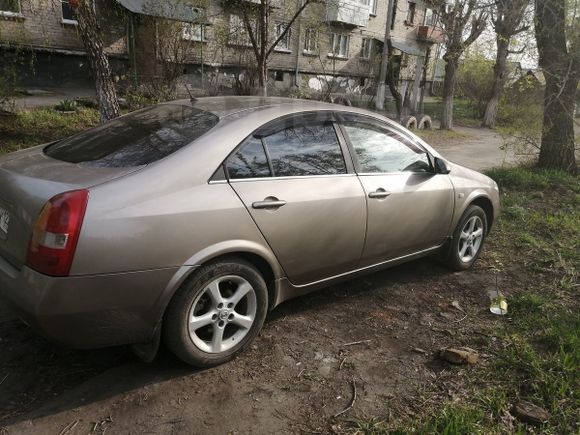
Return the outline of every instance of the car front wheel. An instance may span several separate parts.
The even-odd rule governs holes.
[[[233,258],[223,260],[203,266],[181,287],[173,298],[166,312],[164,326],[164,339],[167,346],[174,354],[187,363],[199,367],[211,367],[228,361],[245,348],[260,331],[267,313],[268,295],[266,284],[258,271],[250,264],[240,259]]]
[[[480,255],[487,233],[487,220],[486,215],[482,208],[476,205],[472,205],[467,208],[459,222],[454,232],[452,239],[446,248],[445,257],[446,264],[451,268],[457,270],[465,270],[471,267]]]

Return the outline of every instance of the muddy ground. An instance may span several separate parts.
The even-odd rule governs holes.
[[[0,310],[0,429],[0,433],[84,434],[111,433],[159,434],[182,433],[211,434],[241,433],[318,433],[341,432],[353,417],[411,415],[432,401],[461,395],[461,377],[469,367],[452,367],[437,356],[438,349],[450,345],[467,345],[475,349],[486,340],[486,330],[500,320],[489,312],[488,290],[495,285],[495,276],[485,254],[472,271],[452,273],[431,259],[420,260],[331,288],[285,303],[271,313],[262,332],[250,350],[230,363],[213,369],[196,371],[182,364],[164,350],[151,366],[140,362],[125,348],[79,351],[62,349],[39,337],[5,311]],[[509,276],[501,276],[500,283],[504,292],[516,283]],[[438,386],[439,395],[424,395],[434,384]],[[352,409],[333,417],[349,407],[356,389],[356,398]],[[453,301],[458,301],[461,310],[451,305]]]

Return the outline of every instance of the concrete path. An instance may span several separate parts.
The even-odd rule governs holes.
[[[512,165],[522,160],[522,158],[515,155],[513,149],[505,150],[500,149],[504,142],[500,134],[490,129],[465,127],[456,127],[455,131],[466,136],[464,140],[454,140],[444,144],[434,144],[433,147],[447,159],[451,161],[478,171],[495,167],[506,165]]]

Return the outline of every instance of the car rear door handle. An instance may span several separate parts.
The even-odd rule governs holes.
[[[391,192],[384,190],[386,189],[380,188],[373,192],[370,192],[368,195],[369,198],[378,199],[386,198],[387,197],[391,195]]]
[[[276,209],[286,205],[287,202],[283,200],[279,200],[276,198],[266,198],[265,200],[261,201],[253,202],[252,204],[252,208],[257,209]]]

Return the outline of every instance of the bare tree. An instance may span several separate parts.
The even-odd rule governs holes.
[[[530,5],[530,0],[495,0],[491,7],[491,21],[496,34],[497,53],[494,68],[494,83],[487,103],[482,126],[490,128],[494,127],[496,120],[499,103],[504,86],[508,54],[513,53],[510,49],[510,44],[515,36],[527,30],[529,26],[523,23],[526,13]]]
[[[543,168],[558,169],[574,173],[577,171],[575,156],[574,112],[575,107],[577,90],[580,78],[580,23],[577,8],[568,9],[567,0],[535,0],[535,30],[539,56],[539,64],[543,71],[546,83],[544,98],[544,112],[541,147],[538,165]]]
[[[110,120],[119,116],[120,112],[117,94],[108,58],[104,50],[104,46],[99,22],[97,18],[95,0],[69,0],[69,4],[75,11],[77,16],[79,32],[94,76],[97,101],[102,121]]]
[[[488,13],[486,5],[481,0],[457,0],[451,5],[445,0],[437,0],[433,3],[440,5],[440,21],[446,36],[444,44],[445,52],[443,58],[446,62],[443,89],[443,110],[441,124],[441,129],[453,129],[453,103],[456,85],[459,60],[466,49],[475,42],[486,28]]]
[[[257,1],[237,0],[229,0],[224,3],[230,8],[234,8],[241,13],[246,31],[254,54],[258,71],[258,85],[262,96],[267,96],[268,65],[269,58],[278,44],[285,38],[294,23],[309,5],[317,3],[323,3],[323,0],[299,0],[295,11],[274,38],[271,37],[272,23],[272,15],[277,7],[278,0],[261,0]]]

